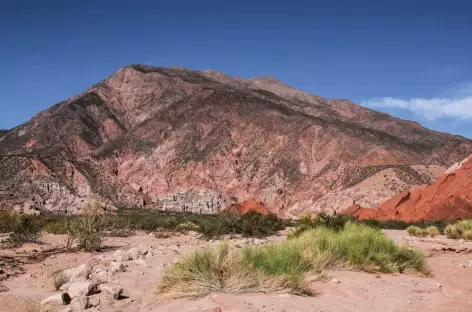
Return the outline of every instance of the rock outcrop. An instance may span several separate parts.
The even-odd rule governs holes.
[[[32,200],[37,210],[79,214],[82,207],[93,200],[112,206],[125,206],[205,213],[216,213],[238,202],[254,199],[272,211],[290,216],[310,211],[339,211],[356,203],[372,207],[413,185],[430,183],[449,166],[472,153],[472,143],[468,139],[425,129],[415,122],[403,120],[365,108],[346,100],[329,100],[297,90],[271,77],[264,77],[246,80],[211,71],[196,71],[133,65],[124,68],[80,94],[53,106],[0,137],[0,209],[6,209]]]
[[[391,199],[381,204],[378,208],[374,209],[364,208],[360,206],[354,206],[347,209],[344,213],[352,215],[362,219],[395,220],[409,221],[430,220],[452,220],[472,217],[472,156],[463,161],[454,165],[448,170],[431,185],[418,187],[402,192]]]

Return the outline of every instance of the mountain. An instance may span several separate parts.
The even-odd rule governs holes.
[[[306,211],[340,211],[355,203],[372,207],[413,185],[431,183],[449,166],[472,153],[472,142],[466,138],[428,130],[415,122],[403,120],[371,110],[346,100],[331,100],[297,90],[272,77],[248,79],[235,78],[215,71],[194,71],[181,68],[162,68],[131,64],[80,94],[57,104],[38,114],[29,121],[11,130],[0,138],[0,190],[9,200],[0,201],[3,208],[25,202],[42,209],[60,212],[76,212],[90,200],[98,200],[114,206],[127,206],[208,213],[216,213],[238,202],[253,199],[272,211],[286,216],[299,215]]]
[[[7,133],[9,131],[7,130],[1,130],[0,128],[0,137],[1,137]]]
[[[472,156],[459,163],[454,165],[448,170],[432,184],[428,186],[418,187],[412,189],[401,193],[389,200],[383,203],[376,209],[363,208],[359,206],[354,206],[347,209],[344,213],[352,215],[362,219],[400,220],[409,222],[423,220],[452,220],[472,217]]]

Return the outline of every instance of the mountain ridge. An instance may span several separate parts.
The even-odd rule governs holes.
[[[336,211],[347,207],[356,201],[373,205],[390,196],[413,185],[432,181],[443,170],[472,152],[471,140],[425,129],[420,125],[377,112],[345,100],[330,100],[295,89],[274,78],[261,77],[247,80],[212,71],[196,71],[129,64],[80,94],[58,103],[34,116],[31,120],[13,129],[0,138],[0,154],[38,153],[37,157],[13,158],[0,164],[0,191],[11,192],[21,186],[15,197],[18,202],[29,200],[47,210],[72,212],[92,197],[117,206],[123,205],[164,209],[216,212],[236,201],[240,202],[254,198],[278,214],[296,215],[308,211]],[[372,184],[385,183],[385,191]]]

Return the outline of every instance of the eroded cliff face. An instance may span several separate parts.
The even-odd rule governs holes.
[[[432,184],[413,188],[398,194],[392,198],[384,202],[377,209],[370,209],[359,206],[354,206],[347,209],[344,213],[352,215],[362,219],[395,220],[400,220],[409,222],[413,221],[428,220],[452,220],[472,217],[472,157],[468,157],[463,161],[452,166]]]
[[[339,211],[355,203],[373,205],[413,185],[432,182],[444,169],[472,152],[472,143],[465,138],[431,131],[413,122],[401,120],[363,107],[345,100],[329,100],[294,89],[271,77],[246,80],[211,71],[200,72],[183,69],[172,69],[135,65],[125,67],[81,94],[55,105],[0,137],[0,191],[10,194],[18,201],[35,199],[41,209],[64,212],[75,212],[92,198],[116,205],[208,213],[216,213],[238,202],[254,199],[272,211],[289,216],[311,211]],[[12,203],[3,200],[3,209]]]

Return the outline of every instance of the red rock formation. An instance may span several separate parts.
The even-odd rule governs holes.
[[[266,207],[259,202],[254,199],[250,199],[245,201],[240,204],[234,204],[229,207],[221,212],[222,213],[230,213],[243,215],[249,212],[256,212],[265,215],[267,215],[271,213]]]
[[[29,121],[0,136],[0,191],[14,194],[18,200],[29,200],[34,195],[46,210],[68,212],[91,197],[98,197],[119,205],[211,213],[218,212],[243,199],[256,198],[266,207],[280,215],[298,215],[308,211],[339,211],[355,203],[373,206],[399,192],[417,184],[431,183],[445,168],[472,153],[472,142],[467,139],[426,129],[417,124],[368,109],[346,100],[330,100],[294,89],[271,77],[264,77],[247,80],[232,77],[212,71],[197,71],[135,65],[125,67],[81,94],[57,104],[35,116]]]
[[[394,220],[410,221],[429,220],[452,220],[472,217],[472,156],[455,170],[442,175],[437,181],[428,186],[414,188],[408,191],[402,192],[391,199],[385,202],[375,209],[363,208],[359,206],[353,206],[343,212],[363,219]]]
[[[241,205],[241,209],[240,214],[245,214],[249,212],[256,212],[261,214],[266,215],[270,214],[270,211],[259,202],[253,199],[252,199],[244,201]]]

